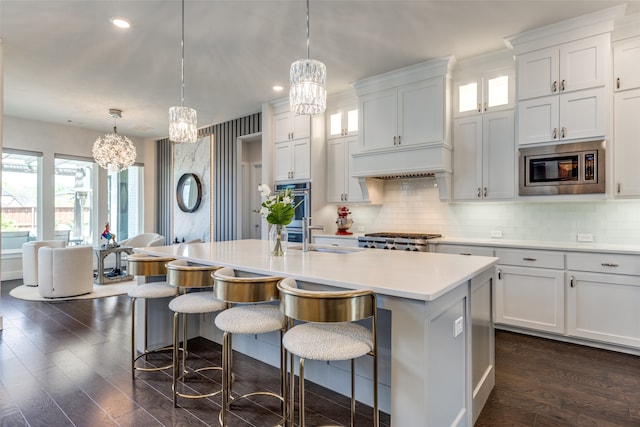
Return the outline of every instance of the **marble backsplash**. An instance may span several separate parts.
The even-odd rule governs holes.
[[[354,223],[351,231],[362,233],[378,231],[402,231],[439,233],[450,237],[489,238],[492,230],[502,230],[503,239],[515,239],[547,241],[577,242],[577,233],[591,233],[595,242],[614,244],[640,244],[640,200],[591,200],[530,202],[526,201],[448,203],[439,201],[435,180],[429,177],[419,179],[391,180],[384,183],[384,203],[380,206],[350,206]]]

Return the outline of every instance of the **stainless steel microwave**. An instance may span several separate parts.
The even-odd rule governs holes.
[[[605,179],[605,150],[606,142],[602,140],[594,141],[521,148],[519,150],[519,192],[520,196],[541,195],[576,194],[593,194],[606,192]]]

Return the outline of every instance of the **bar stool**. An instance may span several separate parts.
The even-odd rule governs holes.
[[[169,285],[163,281],[140,284],[134,287],[128,292],[128,296],[132,299],[131,340],[131,354],[132,378],[135,379],[135,371],[157,371],[172,368],[171,364],[166,366],[149,368],[136,366],[136,361],[144,356],[145,360],[149,354],[172,350],[172,346],[167,346],[152,350],[148,350],[148,300],[155,298],[165,298],[177,295],[177,289]],[[129,274],[136,276],[150,277],[155,276],[165,276],[167,271],[165,266],[167,262],[173,261],[176,258],[168,257],[157,257],[136,253],[128,256],[127,261],[128,265],[127,270]],[[136,322],[136,301],[139,297],[144,299],[144,348],[142,353],[138,355],[135,344]]]
[[[248,334],[253,335],[279,331],[281,339],[284,323],[284,317],[277,306],[264,303],[280,299],[277,284],[281,277],[270,276],[254,277],[236,277],[234,269],[228,268],[223,268],[213,273],[214,283],[214,295],[219,299],[234,305],[220,313],[215,320],[215,324],[223,333],[223,388],[222,407],[219,417],[219,421],[222,426],[226,426],[227,412],[230,408],[231,403],[243,398],[259,395],[276,397],[282,402],[283,414],[283,419],[286,420],[286,406],[284,402],[285,381],[282,368],[285,362],[285,355],[281,345],[280,394],[264,391],[258,391],[235,397],[232,396],[232,334]]]
[[[222,390],[220,389],[210,393],[185,393],[178,391],[178,381],[184,381],[187,375],[194,374],[209,370],[223,370],[218,366],[207,366],[189,371],[186,363],[188,338],[187,331],[187,314],[199,314],[217,312],[225,309],[228,304],[215,298],[212,290],[202,290],[213,287],[212,273],[220,267],[193,264],[186,260],[175,260],[166,264],[168,284],[182,290],[196,289],[203,291],[186,292],[172,299],[169,304],[169,309],[174,312],[173,323],[173,376],[172,387],[174,407],[177,407],[177,401],[178,397],[193,399],[210,397],[219,394]],[[183,339],[182,364],[180,363],[179,350],[179,318],[181,314],[182,319]]]
[[[378,398],[377,343],[376,334],[377,322],[375,293],[369,290],[324,292],[299,289],[294,279],[287,278],[278,283],[280,294],[280,308],[285,315],[287,328],[281,344],[290,355],[291,372],[288,398],[290,405],[290,422],[293,426],[294,402],[295,398],[293,356],[299,356],[299,427],[305,427],[304,412],[304,364],[306,359],[326,361],[351,360],[351,427],[355,422],[355,396],[354,371],[355,359],[368,354],[373,356],[373,391],[374,427],[379,426]],[[371,329],[353,322],[371,318]],[[295,320],[306,322],[293,326]],[[289,367],[285,365],[285,373]]]

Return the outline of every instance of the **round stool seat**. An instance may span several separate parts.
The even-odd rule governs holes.
[[[193,314],[206,313],[224,310],[226,307],[226,303],[215,298],[212,292],[193,292],[191,293],[183,294],[171,300],[168,307],[174,312],[179,313]]]
[[[370,330],[361,325],[352,323],[337,323],[331,324],[306,323],[295,326],[285,333],[282,343],[288,351],[306,359],[326,361],[345,360],[353,359],[364,355],[373,350],[373,340]]]
[[[132,298],[151,298],[149,299],[158,298],[171,297],[176,295],[176,288],[167,284],[164,282],[157,282],[153,283],[147,283],[135,286],[128,292],[128,296]]]
[[[233,334],[261,334],[281,330],[284,324],[284,317],[277,306],[253,305],[233,307],[224,311],[217,316],[215,320],[215,325],[221,330]]]

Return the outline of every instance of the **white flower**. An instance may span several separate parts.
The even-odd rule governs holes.
[[[266,217],[268,216],[270,211],[269,208],[265,207],[262,207],[259,212],[261,216]]]
[[[294,200],[293,199],[292,197],[288,196],[284,196],[282,200],[283,203],[286,204],[292,204]]]
[[[268,185],[264,184],[259,184],[258,186],[258,190],[260,193],[262,197],[266,197],[270,195],[271,191],[270,187]]]

